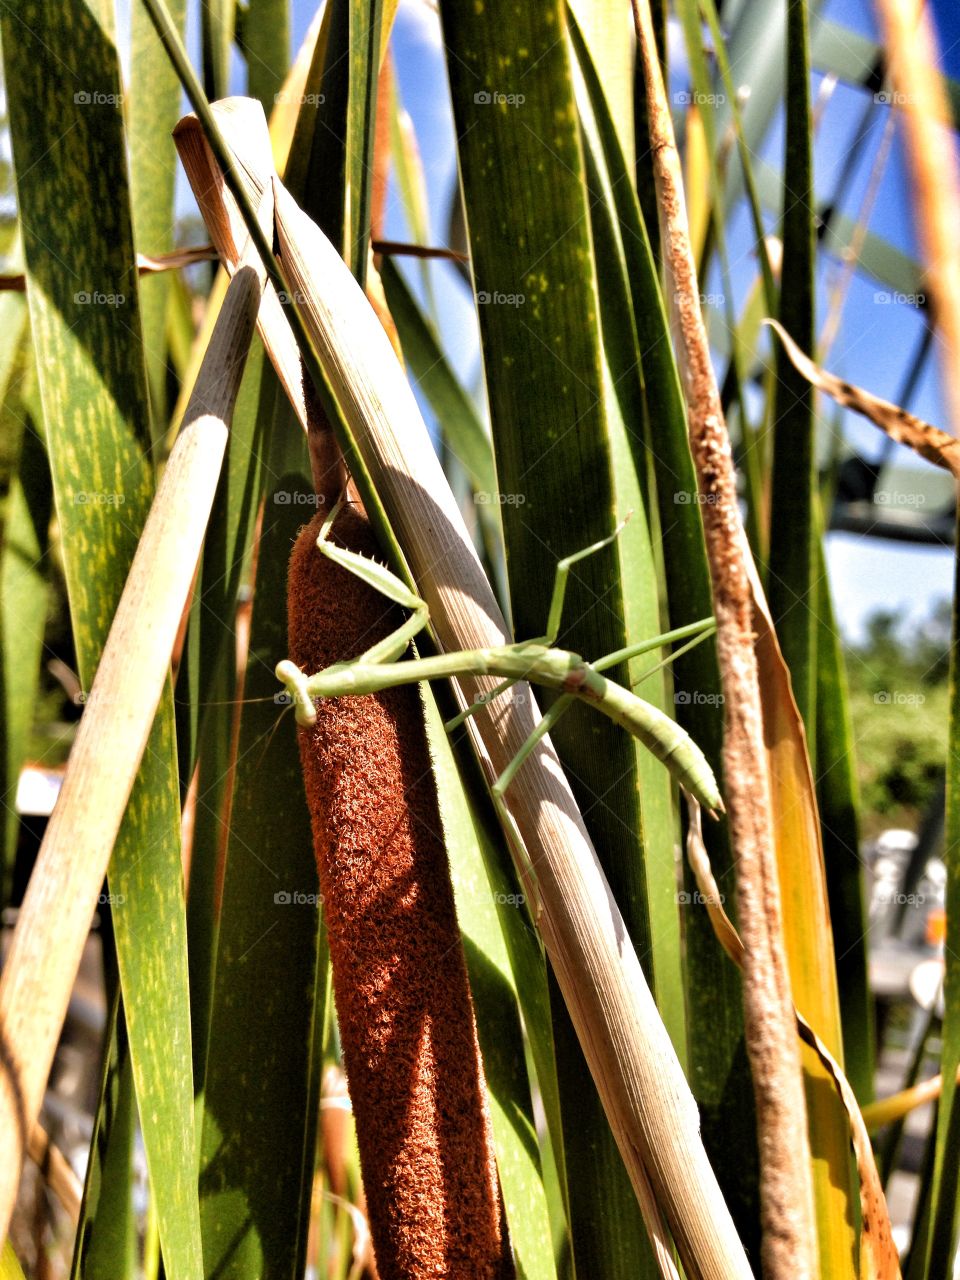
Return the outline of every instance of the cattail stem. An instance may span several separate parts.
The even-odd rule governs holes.
[[[700,308],[698,281],[690,243],[679,158],[655,38],[648,0],[633,0],[639,52],[646,88],[649,129],[660,216],[664,260],[673,302],[672,319],[689,412],[691,448],[701,491],[710,498],[702,507],[717,624],[717,645],[727,712],[723,758],[726,798],[737,863],[737,902],[744,945],[744,989],[746,1041],[755,1092],[760,1153],[763,1271],[768,1280],[813,1280],[816,1275],[816,1232],[804,1093],[785,945],[754,636],[752,589],[745,555],[731,448]]]

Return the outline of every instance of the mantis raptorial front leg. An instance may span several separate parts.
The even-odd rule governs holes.
[[[366,694],[423,680],[469,676],[500,676],[504,682],[455,719],[448,727],[457,725],[517,681],[528,680],[561,694],[492,786],[492,795],[500,817],[521,852],[524,847],[505,801],[505,793],[526,759],[576,699],[591,704],[637,738],[667,767],[679,786],[715,816],[724,809],[712,770],[694,741],[665,713],[604,676],[603,672],[640,654],[681,639],[690,643],[643,675],[649,675],[713,632],[714,619],[706,619],[612,653],[591,664],[574,653],[552,647],[558,635],[570,569],[575,563],[612,542],[622,525],[611,536],[558,562],[545,636],[535,641],[399,661],[414,637],[428,624],[428,605],[384,566],[330,543],[328,535],[336,515],[336,509],[324,524],[317,543],[320,551],[411,612],[404,624],[356,660],[338,663],[308,677],[288,659],[278,664],[277,675],[291,695],[300,725],[316,723],[316,699]]]

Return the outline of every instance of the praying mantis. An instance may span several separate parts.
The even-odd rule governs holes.
[[[662,711],[602,674],[630,658],[678,641],[688,642],[644,675],[651,674],[715,632],[715,619],[707,618],[588,662],[577,654],[553,647],[559,633],[567,584],[572,566],[614,542],[627,521],[623,521],[609,536],[557,562],[545,635],[535,639],[488,648],[401,659],[429,619],[428,605],[385,566],[331,542],[329,536],[343,502],[339,502],[324,522],[317,540],[320,552],[365,581],[388,599],[411,611],[407,621],[354,660],[339,662],[309,676],[287,658],[277,664],[276,673],[294,706],[297,723],[306,728],[316,723],[316,699],[376,693],[400,685],[461,676],[500,676],[503,682],[446,724],[449,732],[522,679],[560,693],[492,786],[490,791],[501,819],[514,829],[505,798],[509,786],[540,741],[576,700],[588,703],[635,737],[663,763],[686,796],[717,817],[724,809],[718,786],[708,761],[692,738]]]

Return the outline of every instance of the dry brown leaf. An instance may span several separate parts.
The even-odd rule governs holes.
[[[213,244],[179,249],[158,255],[137,254],[138,273],[142,276],[188,267],[197,263],[216,259],[218,255]],[[0,275],[0,292],[25,292],[25,276],[21,273]]]
[[[821,368],[803,352],[782,326],[776,320],[768,319],[764,322],[776,331],[792,363],[809,382],[829,395],[838,403],[859,413],[875,424],[895,441],[908,446],[921,456],[935,465],[949,471],[960,481],[960,440],[910,413],[902,408],[836,376]]]

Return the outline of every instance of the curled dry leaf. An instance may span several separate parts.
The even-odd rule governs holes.
[[[776,320],[768,319],[764,322],[775,330],[793,364],[802,375],[844,407],[849,407],[871,421],[895,441],[908,446],[931,463],[951,472],[960,481],[960,440],[908,412],[902,408],[836,376],[821,368],[803,352],[782,326]]]

